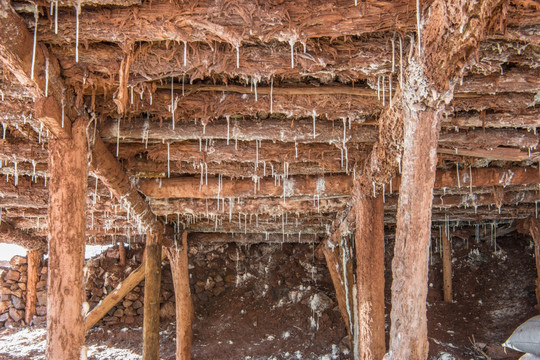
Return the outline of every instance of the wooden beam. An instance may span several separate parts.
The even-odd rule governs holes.
[[[86,122],[80,117],[72,126],[72,139],[49,139],[49,160],[51,177],[49,183],[49,212],[48,217],[49,239],[49,269],[47,289],[47,357],[51,359],[67,360],[79,358],[84,348],[84,323],[82,307],[85,296],[83,289],[83,271],[86,219],[86,204],[88,171]]]
[[[147,238],[145,250],[145,276],[144,299],[143,337],[143,360],[152,360],[159,359],[159,340],[160,310],[161,271],[161,251],[162,233],[153,233],[149,230],[147,233]]]
[[[30,325],[36,313],[37,295],[37,290],[36,286],[39,279],[38,271],[40,270],[41,260],[43,255],[42,251],[38,250],[31,250],[27,252],[27,271],[26,294],[25,317],[25,321],[27,325]]]
[[[184,231],[182,235],[182,245],[180,249],[171,247],[165,250],[170,262],[174,288],[175,294],[176,322],[176,360],[187,360],[191,359],[191,351],[193,334],[191,325],[194,317],[194,310],[190,292],[188,262],[188,233]]]
[[[8,223],[3,220],[0,225],[0,242],[8,244],[15,244],[23,247],[27,250],[33,251],[32,250],[44,252],[47,250],[47,240],[42,237],[35,237],[31,236],[24,232],[14,227]]]
[[[85,317],[85,328],[86,332],[90,329],[100,320],[119,302],[143,280],[145,276],[145,262],[134,270],[111,292],[92,309]],[[162,260],[163,260],[165,254],[162,254]]]
[[[358,315],[358,358],[363,360],[376,359],[382,359],[386,351],[385,334],[384,267],[384,207],[382,195],[375,198],[368,196],[356,196],[354,207],[356,216],[355,248],[356,264],[357,307],[356,311]]]
[[[197,232],[189,233],[189,241],[191,244],[196,243],[206,244],[213,243],[231,243],[246,244],[269,243],[295,243],[312,244],[320,242],[320,237],[315,234],[307,234],[298,232],[291,234],[285,234],[285,236],[281,233],[270,233],[266,234],[262,233],[251,233],[245,234],[242,232],[232,234],[228,233],[216,232],[213,233],[209,232],[205,233]]]
[[[453,298],[452,287],[452,254],[451,243],[448,235],[449,229],[448,227],[444,227],[442,234],[443,270],[443,298],[445,302],[451,303]]]
[[[536,303],[535,308],[540,312],[540,224],[537,218],[530,217],[525,220],[519,224],[518,229],[524,232],[528,232],[533,240],[535,248],[535,262],[537,273],[537,277],[535,282],[536,286],[535,292],[536,294]]]

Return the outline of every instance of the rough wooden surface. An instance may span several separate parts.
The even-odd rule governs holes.
[[[160,309],[161,270],[161,250],[162,234],[158,234],[147,231],[147,237],[144,257],[145,261],[144,269],[145,268],[144,308],[143,331],[143,360],[152,360],[159,359],[159,329],[160,317],[159,313]]]
[[[25,321],[28,326],[33,319],[36,313],[37,295],[37,290],[36,286],[39,279],[38,271],[41,267],[41,260],[43,256],[42,251],[38,250],[31,250],[27,252],[27,264],[28,266],[27,271],[26,294],[25,317]]]
[[[442,233],[442,240],[443,262],[443,298],[445,302],[451,303],[453,298],[452,287],[452,256],[451,243],[449,238],[447,234],[448,229],[446,227]]]
[[[181,247],[172,247],[165,250],[170,263],[175,294],[176,322],[176,360],[187,360],[191,359],[191,352],[193,332],[191,326],[194,316],[194,310],[190,292],[188,264],[188,233],[184,231],[182,235]]]
[[[49,268],[47,288],[47,359],[64,360],[80,359],[84,344],[84,323],[82,307],[85,296],[83,289],[83,271],[86,219],[86,198],[88,171],[86,124],[81,118],[72,125],[73,139],[51,139],[49,146],[49,160],[51,176],[49,184],[49,212],[48,216],[49,232]]]

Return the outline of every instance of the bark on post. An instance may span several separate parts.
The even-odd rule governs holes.
[[[188,233],[184,232],[182,236],[182,249],[168,248],[166,250],[170,263],[175,293],[176,313],[176,360],[186,360],[191,359],[192,331],[193,307],[190,291],[188,265],[188,250],[187,237]]]
[[[382,196],[374,197],[363,195],[358,195],[355,203],[356,219],[356,230],[355,237],[357,266],[356,270],[357,292],[357,309],[359,322],[358,327],[358,335],[359,359],[365,360],[372,359],[382,359],[386,351],[385,340],[385,315],[384,292],[384,206]]]
[[[37,250],[31,250],[27,252],[27,279],[26,290],[27,288],[26,296],[25,321],[28,326],[33,319],[36,313],[37,291],[36,286],[39,278],[38,274],[38,270],[40,266],[42,255],[41,251]]]
[[[430,110],[416,112],[407,107],[404,111],[404,145],[401,184],[397,217],[395,248],[392,266],[393,279],[392,286],[392,299],[390,343],[391,359],[427,359],[428,350],[426,306],[429,246],[431,229],[431,209],[437,159],[437,144],[441,117],[434,111]]]
[[[162,234],[158,234],[148,231],[145,252],[145,278],[143,336],[143,360],[154,360],[159,359],[159,352],[160,298],[161,272],[161,243]]]
[[[68,360],[79,359],[84,348],[84,321],[81,307],[86,296],[83,290],[83,269],[86,219],[85,215],[87,191],[88,165],[87,151],[86,124],[81,118],[73,124],[71,139],[63,138],[49,140],[49,156],[50,172],[48,225],[49,229],[49,269],[47,297],[47,358],[53,360]]]
[[[119,265],[121,266],[125,266],[126,264],[126,250],[123,241],[120,241],[118,244],[119,256]]]
[[[445,228],[442,234],[443,268],[443,297],[445,302],[452,302],[452,274],[451,249],[450,242],[449,238],[447,234],[448,228]]]
[[[536,295],[537,303],[535,308],[540,311],[540,225],[539,221],[535,218],[530,218],[524,222],[524,228],[522,232],[528,232],[532,238],[534,242],[535,246],[535,263],[537,271],[537,277],[535,282],[536,286]]]

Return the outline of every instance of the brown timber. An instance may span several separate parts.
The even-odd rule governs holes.
[[[49,228],[49,269],[47,289],[47,358],[53,360],[71,360],[80,358],[84,343],[84,325],[82,306],[85,296],[83,289],[83,271],[86,219],[86,204],[88,173],[86,122],[80,117],[73,125],[72,131],[73,135],[72,139],[49,139],[49,161],[50,167],[48,224]]]
[[[154,360],[159,359],[159,344],[160,304],[161,274],[161,253],[162,233],[153,233],[150,229],[147,233],[145,252],[144,256],[145,260],[145,276],[144,299],[143,337],[143,360]]]
[[[447,234],[449,228],[445,227],[442,232],[443,269],[443,298],[445,302],[451,303],[453,298],[452,289],[452,253],[451,246],[449,237]]]
[[[26,295],[25,317],[25,321],[28,326],[33,319],[36,313],[37,295],[37,290],[36,286],[39,279],[39,276],[38,272],[40,268],[42,256],[42,252],[39,250],[31,250],[27,252],[27,272]]]

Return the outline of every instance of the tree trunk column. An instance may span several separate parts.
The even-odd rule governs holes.
[[[48,225],[49,231],[49,269],[47,297],[47,358],[51,360],[68,360],[79,359],[84,348],[84,321],[82,311],[82,305],[85,298],[83,287],[83,272],[85,237],[88,167],[86,129],[86,124],[82,118],[73,123],[71,139],[56,139],[51,136],[49,143],[49,169],[50,173]]]
[[[178,250],[173,247],[166,250],[170,263],[175,293],[176,313],[176,360],[186,360],[191,359],[192,331],[193,306],[190,292],[188,264],[188,250],[187,237],[188,233],[184,231],[182,238],[182,249]]]
[[[357,292],[358,334],[358,354],[360,360],[377,359],[382,359],[386,351],[385,338],[384,269],[384,206],[382,196],[374,197],[363,195],[358,195],[355,204],[356,216],[356,232],[355,237],[357,266],[356,270]]]
[[[392,271],[393,275],[390,344],[390,354],[392,359],[412,359],[419,360],[426,359],[428,352],[426,302],[428,283],[428,263],[431,228],[431,210],[437,158],[437,146],[440,123],[440,115],[430,110],[415,112],[404,106],[404,142],[401,183],[397,215],[396,236]]]
[[[42,255],[41,251],[37,250],[31,250],[27,252],[27,262],[28,266],[27,271],[26,298],[25,317],[25,321],[28,326],[36,314],[37,292],[37,288],[36,288],[39,276],[38,273],[41,261]]]
[[[156,234],[148,231],[146,240],[145,259],[144,315],[143,324],[143,360],[155,360],[159,359],[159,350],[160,300],[161,270],[161,240],[162,234]]]
[[[442,234],[443,268],[443,298],[445,302],[452,302],[452,274],[451,247],[449,238],[447,234],[448,229],[446,226]]]

